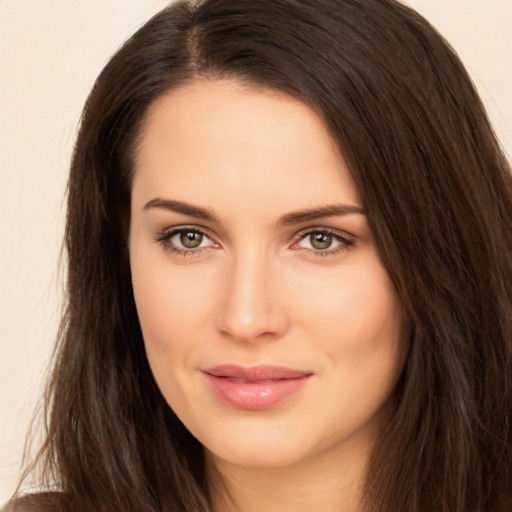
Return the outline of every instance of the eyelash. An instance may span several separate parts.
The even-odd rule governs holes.
[[[165,250],[185,257],[189,256],[190,257],[199,256],[206,248],[218,246],[209,233],[199,227],[191,225],[183,225],[178,227],[163,230],[158,232],[154,240],[162,245]],[[176,247],[171,243],[171,239],[175,236],[184,233],[193,233],[198,234],[212,241],[212,245],[190,249]]]
[[[324,250],[306,249],[315,256],[324,257],[335,255],[348,251],[355,245],[355,238],[347,233],[342,233],[336,230],[324,227],[312,227],[314,228],[309,228],[298,233],[299,241],[292,243],[292,248],[298,244],[301,241],[312,235],[317,234],[332,236],[339,244],[339,245],[333,248],[328,248]]]
[[[186,257],[193,257],[198,256],[206,249],[219,246],[208,232],[194,225],[185,225],[177,227],[163,230],[157,233],[154,240],[162,245],[165,250]],[[293,250],[299,250],[302,248],[294,248],[298,244],[309,236],[316,234],[320,234],[330,236],[340,244],[332,249],[319,250],[304,248],[311,254],[315,256],[323,257],[335,255],[350,250],[355,244],[354,236],[324,227],[314,227],[303,230],[296,235],[297,240],[289,247]],[[183,233],[193,233],[201,235],[211,241],[211,245],[188,249],[175,247],[170,241],[173,237]]]

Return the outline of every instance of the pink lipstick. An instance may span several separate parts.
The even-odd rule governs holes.
[[[303,388],[313,374],[309,371],[305,371],[279,366],[268,365],[246,366],[231,364],[226,364],[203,370],[215,394],[224,403],[236,408],[250,410],[261,410],[275,406]]]

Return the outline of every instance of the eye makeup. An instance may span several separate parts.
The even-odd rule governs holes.
[[[179,225],[159,230],[154,238],[165,250],[174,254],[185,256],[200,256],[204,251],[221,247],[210,231],[196,225]],[[324,257],[336,255],[351,249],[355,243],[355,237],[345,232],[322,226],[306,228],[295,234],[289,248],[294,251],[306,251],[310,254]]]

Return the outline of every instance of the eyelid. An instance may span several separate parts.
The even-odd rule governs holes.
[[[198,225],[185,224],[183,225],[177,225],[168,227],[158,230],[154,237],[153,236],[154,241],[159,243],[163,246],[165,250],[179,254],[188,255],[196,255],[206,249],[219,247],[219,244],[216,240],[211,231]],[[212,242],[210,245],[196,248],[176,247],[169,241],[175,236],[186,231],[193,232],[197,232]]]
[[[348,232],[324,226],[312,226],[301,230],[296,234],[293,242],[290,247],[293,250],[303,250],[319,256],[324,256],[333,255],[348,250],[354,246],[356,242],[356,237]],[[304,238],[316,233],[331,235],[341,244],[333,248],[328,248],[324,250],[296,247]]]
[[[316,225],[314,226],[309,226],[298,231],[296,235],[298,237],[303,237],[308,235],[308,234],[320,232],[321,233],[326,233],[341,237],[341,238],[349,240],[355,240],[356,236],[344,230],[339,229],[321,225]]]
[[[163,228],[158,230],[153,238],[155,242],[160,243],[166,251],[185,256],[197,256],[205,250],[212,248],[218,248],[221,246],[209,229],[193,224],[182,224]],[[318,256],[327,256],[336,254],[350,249],[356,242],[356,237],[348,232],[324,226],[311,226],[302,229],[295,234],[289,248],[293,250],[302,250]],[[171,243],[171,239],[178,234],[188,231],[197,232],[209,240],[211,244],[194,248],[179,247]],[[303,247],[298,247],[298,244],[307,237],[316,233],[320,233],[330,235],[340,243],[333,248],[319,249]]]

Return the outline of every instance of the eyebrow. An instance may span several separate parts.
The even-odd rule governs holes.
[[[326,217],[356,214],[365,215],[364,209],[354,205],[340,204],[338,205],[331,205],[310,209],[297,211],[286,214],[279,219],[278,225],[290,225]],[[144,205],[143,211],[146,211],[155,208],[159,208],[179,213],[215,223],[220,223],[219,218],[214,214],[212,210],[201,207],[185,202],[174,200],[158,198],[154,198]]]
[[[363,208],[357,206],[344,204],[340,204],[338,205],[330,205],[322,207],[298,211],[287,214],[280,218],[279,223],[281,225],[290,225],[325,217],[340,216],[355,214],[365,215],[365,212]]]
[[[183,214],[205,220],[215,223],[219,223],[219,219],[211,210],[193,205],[185,202],[159,198],[155,198],[146,203],[143,209],[145,211],[155,208],[159,208]]]

